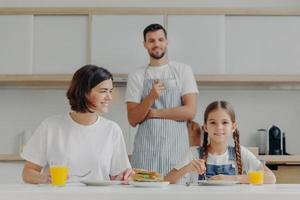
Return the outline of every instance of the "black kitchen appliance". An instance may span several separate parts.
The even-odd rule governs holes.
[[[282,147],[282,133],[280,129],[277,126],[273,125],[269,130],[269,155],[281,155],[283,154]]]

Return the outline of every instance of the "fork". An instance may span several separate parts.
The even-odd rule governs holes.
[[[207,173],[203,173],[202,176],[201,174],[202,180],[208,180],[206,174]]]

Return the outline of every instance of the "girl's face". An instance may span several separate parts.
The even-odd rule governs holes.
[[[92,105],[95,105],[90,109],[93,111],[101,113],[106,113],[108,110],[108,106],[111,100],[112,100],[112,96],[113,84],[111,79],[103,81],[93,88],[92,88],[90,92],[87,96],[88,100],[90,101]]]
[[[218,143],[216,144],[223,143],[227,143],[227,140],[230,135],[235,131],[236,127],[236,123],[233,123],[231,119],[229,114],[223,109],[219,108],[209,113],[207,121],[204,127],[205,130],[208,134],[209,140],[210,138],[211,143]]]

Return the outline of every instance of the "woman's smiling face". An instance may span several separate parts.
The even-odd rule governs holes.
[[[92,89],[88,95],[87,97],[91,104],[92,105],[93,105],[90,109],[93,111],[101,113],[106,113],[108,110],[108,106],[112,99],[112,96],[113,84],[111,79],[103,81],[93,88]]]

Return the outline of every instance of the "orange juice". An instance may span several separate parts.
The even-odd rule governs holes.
[[[264,171],[251,171],[249,172],[248,173],[249,183],[253,185],[262,185],[264,182]]]
[[[51,184],[54,186],[65,186],[68,174],[69,169],[68,168],[67,166],[51,166],[50,168],[51,180]]]

